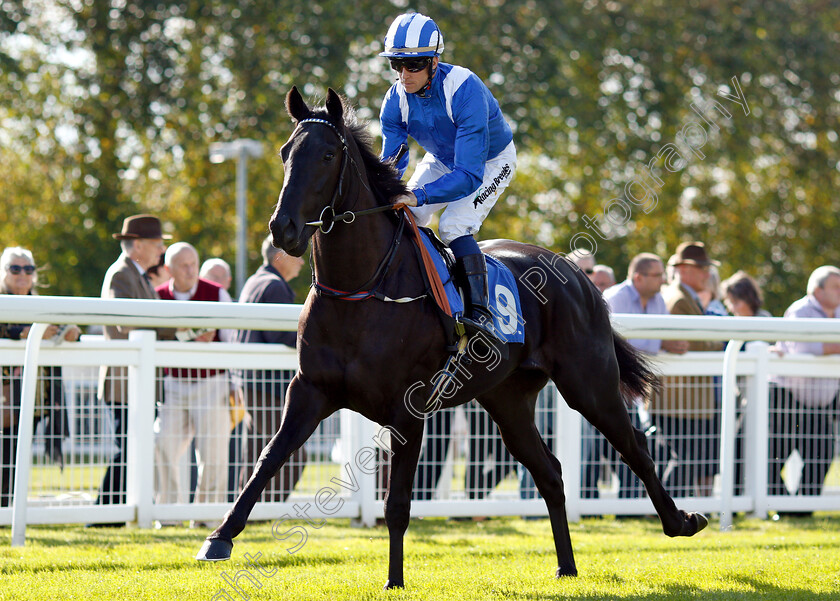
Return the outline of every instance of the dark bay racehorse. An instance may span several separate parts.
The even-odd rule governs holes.
[[[536,396],[551,378],[568,404],[579,412],[605,436],[645,485],[667,536],[692,536],[708,524],[704,515],[679,510],[659,481],[643,434],[632,427],[624,400],[646,395],[654,379],[640,355],[612,330],[607,308],[596,288],[571,263],[545,249],[504,239],[482,243],[482,249],[507,265],[518,280],[525,331],[524,344],[511,344],[505,360],[487,344],[458,379],[463,388],[442,403],[449,408],[476,398],[494,419],[510,452],[530,471],[547,505],[555,541],[558,577],[577,575],[565,510],[561,467],[539,435],[534,422]],[[303,307],[298,334],[300,370],[289,385],[282,425],[261,455],[246,486],[220,526],[209,536],[197,558],[212,560],[229,559],[233,543],[268,481],[310,436],[321,421],[340,408],[349,408],[401,435],[401,442],[393,442],[385,515],[390,537],[388,588],[403,586],[403,537],[409,523],[411,491],[425,423],[416,416],[431,388],[429,384],[445,360],[445,336],[436,310],[428,300],[399,304],[375,298],[353,301],[311,291]],[[423,296],[426,288],[413,243],[398,225],[403,216],[391,210],[360,216],[350,223],[338,222],[328,234],[309,224],[320,217],[329,231],[330,215],[387,206],[390,199],[405,189],[397,172],[374,154],[364,128],[333,90],[329,90],[325,109],[311,110],[294,87],[286,97],[286,109],[298,125],[281,152],[286,177],[270,226],[274,244],[296,257],[304,253],[311,237],[316,282],[333,290],[352,292],[374,291],[392,298]],[[544,283],[538,294],[523,284],[523,275],[540,267]],[[404,401],[413,390],[413,403]]]

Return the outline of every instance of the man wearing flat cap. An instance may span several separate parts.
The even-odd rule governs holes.
[[[711,494],[711,485],[717,469],[719,446],[719,422],[716,399],[717,386],[712,376],[667,376],[662,378],[662,386],[652,400],[650,412],[653,423],[679,457],[679,463],[666,482],[666,488],[675,496],[706,496]],[[705,288],[710,276],[709,266],[720,264],[710,259],[702,242],[684,242],[678,246],[668,263],[674,270],[673,282],[662,288],[661,293],[670,315],[705,315],[698,293]],[[690,341],[685,344],[687,351],[720,351],[721,343],[708,341]]]
[[[102,286],[101,297],[107,299],[160,299],[145,272],[157,264],[166,249],[164,240],[172,237],[163,233],[160,220],[152,215],[142,214],[129,217],[124,220],[121,232],[112,236],[120,242],[122,253],[107,271]],[[116,441],[119,451],[112,459],[103,479],[97,500],[98,504],[116,504],[125,502],[126,484],[125,477],[126,465],[127,372],[127,368],[122,366],[106,367],[100,368],[99,395],[112,409]],[[105,340],[126,339],[134,328],[126,326],[105,326]],[[162,339],[174,339],[174,328],[156,328],[157,338]]]

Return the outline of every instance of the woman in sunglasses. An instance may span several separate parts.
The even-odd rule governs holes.
[[[31,295],[37,295],[37,270],[31,251],[20,247],[7,247],[0,256],[0,274],[4,275],[0,285],[0,294]],[[44,339],[54,338],[62,329],[63,340],[76,341],[80,334],[80,329],[74,325],[67,328],[52,325],[47,328]],[[2,337],[17,339],[26,339],[30,328],[28,324],[6,324]]]
[[[511,130],[491,92],[477,76],[466,68],[438,61],[444,47],[443,35],[433,20],[417,12],[398,16],[387,32],[384,51],[379,55],[387,58],[399,77],[384,97],[380,117],[383,140],[382,159],[394,159],[409,135],[427,152],[408,182],[409,193],[395,198],[394,202],[410,207],[420,226],[427,226],[435,212],[443,208],[439,223],[439,232],[442,239],[452,250],[456,260],[456,275],[464,288],[467,301],[465,324],[472,332],[479,331],[497,338],[489,308],[486,262],[474,238],[491,209],[512,179],[516,168],[516,153]],[[396,165],[403,174],[408,166],[408,156],[404,155]]]
[[[20,398],[22,383],[22,368],[18,366],[1,366],[0,389],[0,507],[10,506],[14,476],[17,424],[20,412]],[[51,459],[63,467],[63,458],[61,446],[67,432],[67,418],[62,399],[61,367],[43,367],[40,371],[41,376],[36,401],[35,422],[46,419],[44,434],[47,442],[45,451]],[[0,284],[0,294],[36,295],[37,273],[33,256],[29,250],[18,247],[5,248],[0,258],[0,275],[4,276]],[[0,324],[0,337],[14,339],[25,339],[29,334],[30,324]],[[75,325],[60,329],[57,325],[50,325],[45,334],[45,339],[61,335],[66,340],[76,341],[81,331]]]

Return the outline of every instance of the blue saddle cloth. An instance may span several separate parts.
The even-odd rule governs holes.
[[[512,272],[502,263],[490,255],[485,254],[488,272],[488,280],[490,295],[490,309],[493,314],[496,330],[508,343],[524,343],[524,320],[522,316],[519,292]],[[464,313],[464,303],[444,260],[437,246],[433,243],[424,229],[420,227],[421,238],[433,261],[443,284],[454,317]]]

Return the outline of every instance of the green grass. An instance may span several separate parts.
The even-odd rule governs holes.
[[[269,523],[252,524],[237,540],[231,562],[202,564],[192,560],[207,531],[180,528],[157,530],[119,529],[86,529],[76,526],[30,526],[25,548],[10,548],[10,529],[0,527],[0,599],[176,599],[180,601],[211,598],[221,589],[241,600],[220,576],[248,568],[262,587],[258,590],[246,582],[243,587],[252,600],[379,599],[395,600],[580,599],[603,601],[615,599],[648,600],[668,599],[739,600],[763,599],[835,601],[840,598],[840,514],[818,514],[817,518],[773,521],[738,519],[732,532],[719,533],[716,522],[693,539],[667,539],[654,520],[586,519],[570,526],[580,577],[557,581],[553,577],[556,561],[547,520],[527,521],[516,518],[498,518],[479,523],[428,519],[412,521],[406,544],[406,590],[382,592],[387,573],[387,529],[354,529],[344,520],[335,520],[319,529],[307,525],[308,541],[295,555],[284,550],[299,539],[274,540]],[[258,562],[263,575],[246,565],[244,554],[262,554]],[[277,531],[284,532],[291,524],[285,523]]]

